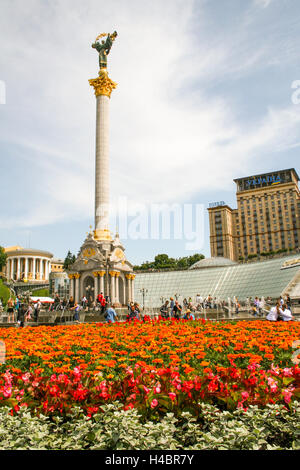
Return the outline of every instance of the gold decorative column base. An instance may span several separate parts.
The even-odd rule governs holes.
[[[112,241],[112,239],[110,231],[107,229],[103,229],[105,230],[94,230],[94,239],[97,241]]]

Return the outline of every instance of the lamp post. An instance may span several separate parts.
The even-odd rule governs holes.
[[[107,298],[110,298],[109,287],[109,281],[108,277],[109,271],[109,266],[108,253],[110,249],[110,245],[108,244],[103,244],[102,247],[105,252],[105,260],[106,278],[106,294]]]
[[[148,291],[147,289],[143,288],[141,289],[140,290],[141,294],[142,292],[143,300],[143,310],[144,312],[145,304],[145,295]]]

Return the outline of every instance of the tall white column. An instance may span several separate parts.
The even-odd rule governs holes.
[[[118,272],[116,273],[115,282],[115,302],[118,303],[119,303],[119,277],[120,273]]]
[[[135,301],[135,297],[134,286],[135,275],[132,275],[131,283],[131,287],[132,297],[133,301]]]
[[[20,258],[17,258],[17,280],[19,280],[20,276]]]
[[[98,278],[98,274],[94,274],[94,300],[95,302],[98,296],[98,289],[99,285]]]
[[[11,273],[11,279],[14,279],[14,275],[15,271],[14,272],[15,268],[15,258],[12,258]]]
[[[75,280],[75,297],[74,301],[78,303],[80,299],[79,284],[79,277],[76,277]]]
[[[71,278],[69,275],[69,298],[73,297],[74,299],[74,284],[73,275]]]
[[[111,278],[110,283],[111,286],[110,291],[110,299],[112,303],[115,302],[115,276],[114,274],[110,274]]]
[[[100,276],[100,293],[103,293],[104,296],[104,274],[103,274],[101,275]]]
[[[108,230],[109,224],[109,145],[109,97],[104,95],[99,95],[97,98],[96,123],[96,154],[95,189],[95,227],[96,233],[102,232],[104,230]]]
[[[28,279],[28,257],[26,257],[25,260],[25,279]]]
[[[33,257],[33,261],[32,274],[32,279],[35,280],[36,274],[36,259],[37,258]]]

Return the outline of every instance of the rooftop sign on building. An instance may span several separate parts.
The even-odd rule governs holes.
[[[219,201],[221,202],[215,202],[209,203],[209,208],[212,208],[221,206],[225,206],[227,204],[223,201]]]
[[[253,190],[265,187],[268,187],[281,184],[290,183],[293,181],[298,181],[299,179],[295,169],[289,169],[285,170],[282,170],[265,174],[250,176],[233,180],[236,182],[238,192],[245,191]]]

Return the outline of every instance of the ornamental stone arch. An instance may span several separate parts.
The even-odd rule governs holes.
[[[95,280],[93,274],[89,272],[83,275],[82,274],[81,283],[81,287],[80,291],[81,293],[81,297],[85,296],[90,302],[90,297],[92,297],[92,301],[94,300]]]

